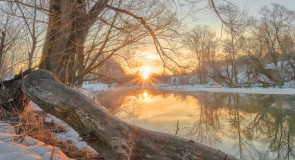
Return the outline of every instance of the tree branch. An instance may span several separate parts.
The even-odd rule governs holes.
[[[143,17],[140,17],[132,13],[127,10],[122,9],[118,8],[116,8],[110,5],[106,5],[106,7],[115,11],[117,11],[121,13],[123,13],[132,17],[139,21],[149,32],[152,37],[157,51],[163,63],[164,67],[168,68],[169,70],[173,70],[173,69],[166,65],[164,58],[164,57],[168,58],[168,59],[179,67],[182,68],[187,68],[184,66],[182,66],[177,63],[174,59],[166,54],[161,45],[154,31],[153,30],[147,23]]]

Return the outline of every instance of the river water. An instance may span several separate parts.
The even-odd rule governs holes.
[[[143,90],[121,89],[117,88],[112,90],[97,93],[95,99],[102,103],[106,108],[116,116],[128,122],[137,126],[155,131],[164,132],[183,137],[204,144],[235,156],[240,159],[265,159],[269,160],[276,159],[295,159],[295,95],[278,95],[223,93],[197,92],[174,92],[162,90]]]

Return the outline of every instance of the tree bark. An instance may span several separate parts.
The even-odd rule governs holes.
[[[12,79],[10,80],[4,81],[0,83],[0,110],[3,109],[9,112],[14,113],[21,113],[25,107],[28,103],[29,102],[27,98],[23,93],[21,89],[22,89],[22,85],[23,79],[24,76],[31,72],[31,70],[27,70],[23,72],[21,72]]]
[[[30,99],[41,107],[45,111],[63,120],[76,130],[88,143],[91,146],[107,159],[118,159],[122,160],[127,159],[194,159],[208,159],[212,160],[236,159],[235,157],[226,154],[218,150],[213,149],[195,142],[190,142],[186,139],[163,133],[155,132],[140,128],[122,121],[114,117],[104,109],[96,104],[81,93],[73,89],[68,87],[59,81],[49,72],[42,70],[38,70],[30,73],[24,80],[23,91]]]
[[[2,36],[1,35],[0,48],[0,76],[2,73],[3,67],[2,69],[3,65],[2,67],[3,63],[3,60],[4,56],[3,58],[4,53],[5,43],[5,39],[6,35],[5,32],[1,32]]]
[[[63,83],[67,83],[72,86],[75,82],[75,77],[83,72],[84,68],[84,44],[88,33],[90,28],[97,19],[97,17],[106,7],[108,0],[97,0],[88,13],[86,11],[86,2],[82,1],[64,0],[63,1],[57,0],[50,0],[49,15],[48,27],[46,35],[40,63],[39,68],[48,70],[55,74]]]

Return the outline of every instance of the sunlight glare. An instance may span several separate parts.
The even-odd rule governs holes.
[[[143,93],[143,97],[146,98],[148,97],[148,93],[146,91]]]
[[[149,77],[149,73],[145,71],[142,73],[142,78],[145,79],[147,79]]]

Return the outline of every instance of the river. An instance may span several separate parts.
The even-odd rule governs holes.
[[[109,90],[97,93],[95,99],[116,116],[128,122],[137,126],[155,131],[164,132],[183,137],[204,144],[235,156],[240,159],[295,159],[295,95],[284,95],[232,93],[194,92],[175,92],[163,90],[137,90],[116,88],[116,89]]]

